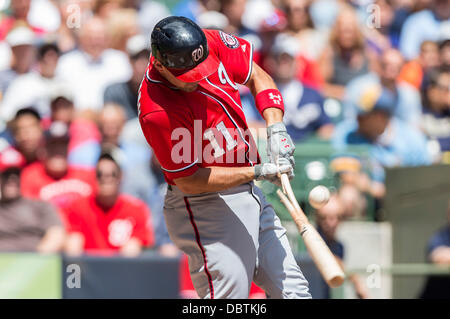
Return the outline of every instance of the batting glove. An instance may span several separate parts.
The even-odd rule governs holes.
[[[285,125],[280,122],[272,125],[267,128],[267,134],[268,138],[267,143],[267,154],[270,162],[275,163],[278,158],[284,158],[288,159],[292,166],[295,167],[295,161],[293,155],[295,150],[295,146],[292,140],[287,132]]]
[[[281,174],[288,174],[289,179],[292,179],[294,176],[293,168],[288,159],[283,158],[279,158],[277,162],[279,164],[270,163],[272,162],[264,163],[255,166],[255,180],[266,180],[271,182],[279,186],[280,186],[280,181],[279,179]]]

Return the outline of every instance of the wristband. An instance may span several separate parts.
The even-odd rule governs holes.
[[[282,96],[279,90],[275,89],[268,89],[263,91],[262,91],[256,95],[255,100],[256,107],[261,115],[262,116],[265,109],[270,108],[277,108],[283,111],[284,114],[284,104]]]

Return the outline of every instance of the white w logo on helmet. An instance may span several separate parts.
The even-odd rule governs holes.
[[[200,44],[199,48],[195,49],[192,53],[192,57],[194,61],[195,62],[199,61],[203,56],[204,52],[203,46],[201,45]]]

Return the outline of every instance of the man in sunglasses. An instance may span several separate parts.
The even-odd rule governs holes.
[[[283,227],[270,204],[266,200],[260,189],[254,185],[253,180],[266,180],[277,183],[280,173],[286,173],[292,177],[294,164],[293,153],[295,148],[282,122],[284,109],[282,97],[271,77],[253,62],[253,48],[250,42],[221,31],[203,30],[188,18],[171,16],[158,22],[151,35],[152,56],[139,92],[138,111],[142,129],[160,164],[169,185],[164,204],[164,214],[169,234],[173,242],[187,255],[193,284],[200,298],[248,298],[252,280],[263,289],[270,298],[310,298],[307,283],[294,258]],[[256,106],[267,124],[267,145],[269,162],[261,163],[255,143],[247,125],[238,90],[238,84],[247,85],[255,98]]]
[[[68,220],[69,234],[66,243],[65,251],[70,255],[79,255],[84,252],[95,254],[112,254],[119,253],[125,256],[132,257],[139,255],[144,247],[153,245],[154,241],[153,231],[150,221],[150,212],[145,203],[134,197],[120,193],[120,185],[122,173],[119,165],[112,155],[104,152],[100,157],[96,169],[97,188],[95,193],[90,196],[84,197],[72,203],[68,210]]]

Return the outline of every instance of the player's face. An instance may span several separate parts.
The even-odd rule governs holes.
[[[160,74],[166,79],[173,85],[179,89],[186,92],[192,92],[196,90],[198,86],[199,82],[186,82],[182,81],[177,78],[166,68],[158,61],[155,61],[154,65]]]

